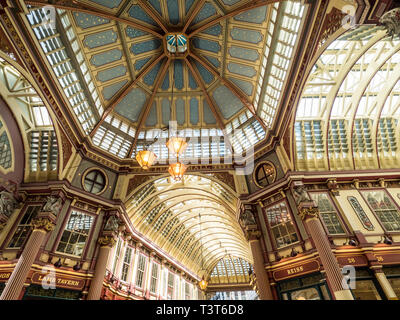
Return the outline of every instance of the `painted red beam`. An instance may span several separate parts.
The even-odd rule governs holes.
[[[130,158],[133,152],[133,151],[136,147],[139,134],[149,113],[155,97],[160,86],[169,67],[172,60],[169,56],[168,59],[164,64],[161,71],[156,79],[152,94],[151,95],[147,102],[147,104],[140,116],[137,128],[136,129],[135,137],[131,147],[128,153],[128,158]]]
[[[165,57],[165,54],[163,53],[149,65],[141,72],[138,75],[130,84],[129,86],[124,89],[124,91],[113,100],[108,107],[104,112],[100,120],[99,121],[92,130],[90,134],[91,139],[102,123],[104,122],[107,117],[131,90],[145,74],[149,72],[161,59]]]
[[[55,2],[43,0],[29,1],[29,0],[24,2],[26,3],[24,4],[38,7],[47,6],[51,6],[60,9],[76,12],[80,12],[89,14],[97,16],[118,22],[122,23],[151,34],[157,37],[162,39],[163,35],[152,29],[140,24],[130,20],[113,15],[106,11],[99,9],[96,7],[79,2],[75,1],[66,2],[66,1]]]

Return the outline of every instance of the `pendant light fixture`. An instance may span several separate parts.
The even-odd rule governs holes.
[[[177,157],[179,157],[180,154],[184,152],[187,147],[187,143],[185,138],[174,136],[175,137],[171,137],[166,144],[166,145],[171,152]]]
[[[175,181],[180,181],[182,180],[187,168],[187,166],[179,161],[179,158],[177,158],[177,162],[169,165],[169,169],[168,170],[170,174]]]
[[[170,164],[168,170],[170,174],[175,181],[181,181],[187,169],[186,165],[179,161],[179,157],[185,150],[187,146],[186,139],[178,136],[178,134],[174,131],[174,136],[170,137],[166,144],[167,147],[170,151],[177,159],[176,163]],[[171,119],[172,117],[172,106],[174,102],[173,96],[175,81],[175,73],[173,69],[172,93],[171,96]],[[170,130],[171,133],[171,127]]]
[[[201,224],[201,216],[199,212],[199,221],[200,235],[201,253],[201,271],[204,271],[203,260],[203,248],[202,241]],[[199,281],[199,286],[202,291],[205,291],[208,285],[208,281],[205,278],[203,273],[202,279],[203,280]]]
[[[150,150],[146,149],[138,152],[136,156],[136,160],[137,160],[142,169],[147,170],[153,165],[157,157],[155,153]]]

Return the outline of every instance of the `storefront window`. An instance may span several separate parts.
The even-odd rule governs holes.
[[[277,287],[280,294],[282,300],[331,300],[331,297],[329,293],[328,288],[321,274],[313,274],[315,275],[308,276],[301,278],[297,278],[290,280],[280,282]]]
[[[355,300],[382,300],[379,294],[373,281],[371,280],[357,280],[356,283],[356,289],[353,289],[352,291],[355,298]]]
[[[81,296],[81,291],[69,290],[60,288],[54,289],[46,289],[39,285],[30,285],[27,289],[24,295],[23,300],[41,300],[45,299],[60,300],[78,300]]]
[[[368,270],[364,269],[356,269],[356,288],[351,290],[353,294],[355,300],[382,300],[382,296],[379,290],[380,290],[376,281],[374,277]]]
[[[298,237],[295,228],[294,223],[292,219],[288,208],[285,201],[283,201],[266,209],[266,214],[268,222],[270,226],[271,231],[275,239],[277,248],[280,248],[285,246],[290,245],[298,241]]]
[[[384,267],[383,270],[397,297],[400,298],[400,266],[395,266],[397,267]]]

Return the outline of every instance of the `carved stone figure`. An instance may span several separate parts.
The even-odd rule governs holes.
[[[244,226],[255,225],[257,224],[254,217],[253,213],[249,210],[244,210],[242,214],[241,215],[241,222]]]
[[[17,202],[13,195],[9,192],[4,190],[5,191],[0,192],[0,213],[4,214],[5,216],[10,217],[14,210],[17,206]]]
[[[303,202],[308,202],[312,201],[303,184],[299,186],[295,186],[294,189],[294,195],[296,203],[297,206]]]
[[[119,227],[119,220],[117,216],[113,215],[111,215],[108,219],[106,224],[104,228],[104,231],[110,231],[117,232]]]
[[[62,207],[62,200],[61,198],[57,198],[53,196],[49,196],[48,198],[47,196],[47,201],[42,210],[46,212],[51,212],[55,215],[57,216],[59,213]]]
[[[394,37],[395,35],[400,36],[400,8],[396,8],[387,12],[380,18],[379,23],[384,26],[387,31],[389,36]]]

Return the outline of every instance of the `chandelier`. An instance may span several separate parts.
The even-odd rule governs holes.
[[[187,169],[186,165],[179,161],[179,157],[186,149],[188,145],[186,138],[180,137],[176,134],[169,138],[166,144],[167,147],[170,151],[177,159],[175,163],[169,165],[168,171],[173,179],[176,181],[182,181],[184,175]],[[153,165],[157,157],[154,152],[148,150],[148,146],[144,150],[137,152],[136,159],[143,170],[147,170]],[[175,80],[175,72],[173,75],[172,89],[171,102],[171,107],[173,104],[173,91]]]

